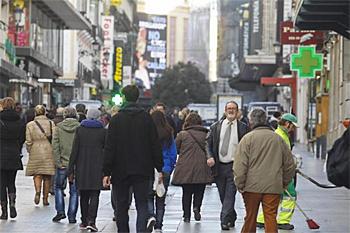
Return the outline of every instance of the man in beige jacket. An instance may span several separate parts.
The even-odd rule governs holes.
[[[246,134],[240,142],[236,150],[235,159],[233,166],[234,179],[237,189],[242,193],[246,210],[245,222],[241,232],[244,233],[251,233],[256,232],[256,220],[260,203],[262,203],[265,220],[265,232],[272,233],[277,233],[278,231],[276,219],[280,195],[291,180],[295,173],[295,166],[291,152],[283,139],[267,126],[266,122],[267,118],[266,113],[263,109],[253,109],[249,115],[249,120],[252,130],[250,133]]]

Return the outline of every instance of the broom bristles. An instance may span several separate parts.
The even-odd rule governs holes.
[[[315,221],[311,219],[308,219],[306,220],[308,225],[309,229],[319,229],[320,227]]]

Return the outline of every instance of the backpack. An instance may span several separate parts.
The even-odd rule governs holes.
[[[350,126],[340,138],[336,140],[331,150],[328,151],[328,157],[326,167],[328,180],[337,186],[344,186],[350,190]]]

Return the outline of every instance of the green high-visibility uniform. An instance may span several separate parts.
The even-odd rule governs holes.
[[[289,224],[293,215],[295,207],[296,193],[295,187],[294,184],[294,179],[292,179],[292,181],[288,184],[287,189],[290,194],[291,194],[292,198],[290,198],[286,192],[283,192],[279,205],[279,209],[277,219],[277,223],[280,224]],[[277,126],[279,127],[274,131],[279,135],[280,135],[290,148],[291,148],[291,144],[289,138],[287,129],[281,126]],[[264,222],[264,216],[262,210],[257,217],[257,222],[263,224]]]

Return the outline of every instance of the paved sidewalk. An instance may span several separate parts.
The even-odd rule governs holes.
[[[298,193],[298,202],[309,216],[317,222],[321,227],[319,230],[309,230],[302,214],[297,209],[292,221],[295,226],[295,230],[290,232],[304,233],[311,232],[319,232],[330,233],[334,232],[343,233],[350,233],[350,191],[344,188],[330,189],[323,189],[318,187],[301,177],[298,177],[297,189]],[[221,205],[219,199],[216,187],[214,186],[207,186],[202,209],[202,219],[199,223],[192,219],[190,223],[183,223],[182,219],[181,200],[182,192],[180,188],[171,186],[168,193],[166,210],[165,214],[163,232],[168,233],[196,233],[239,232],[242,226],[245,212],[243,202],[240,194],[237,194],[236,208],[238,215],[238,219],[236,223],[236,227],[228,231],[221,231],[219,217]],[[54,197],[50,195],[50,206],[45,207],[41,204],[36,207],[33,202],[34,190],[32,177],[25,177],[23,171],[20,171],[17,180],[17,203],[18,217],[14,220],[0,221],[0,232],[43,232],[47,233],[56,232],[85,232],[78,229],[78,224],[69,224],[67,219],[62,220],[61,223],[53,223],[51,219],[55,214],[54,201]],[[115,224],[112,220],[113,213],[110,203],[110,191],[101,191],[100,202],[98,216],[96,224],[100,232],[116,232],[116,228]],[[312,155],[305,151],[305,147],[298,145],[293,151],[303,156],[303,171],[310,176],[322,183],[327,183],[326,175],[323,171],[323,167],[324,161],[314,159]],[[130,224],[131,232],[135,232],[136,211],[133,203],[130,212]],[[28,159],[24,156],[24,163]],[[258,230],[259,233],[264,232],[263,230]],[[77,218],[79,222],[80,213]],[[279,231],[282,233],[289,231]]]

